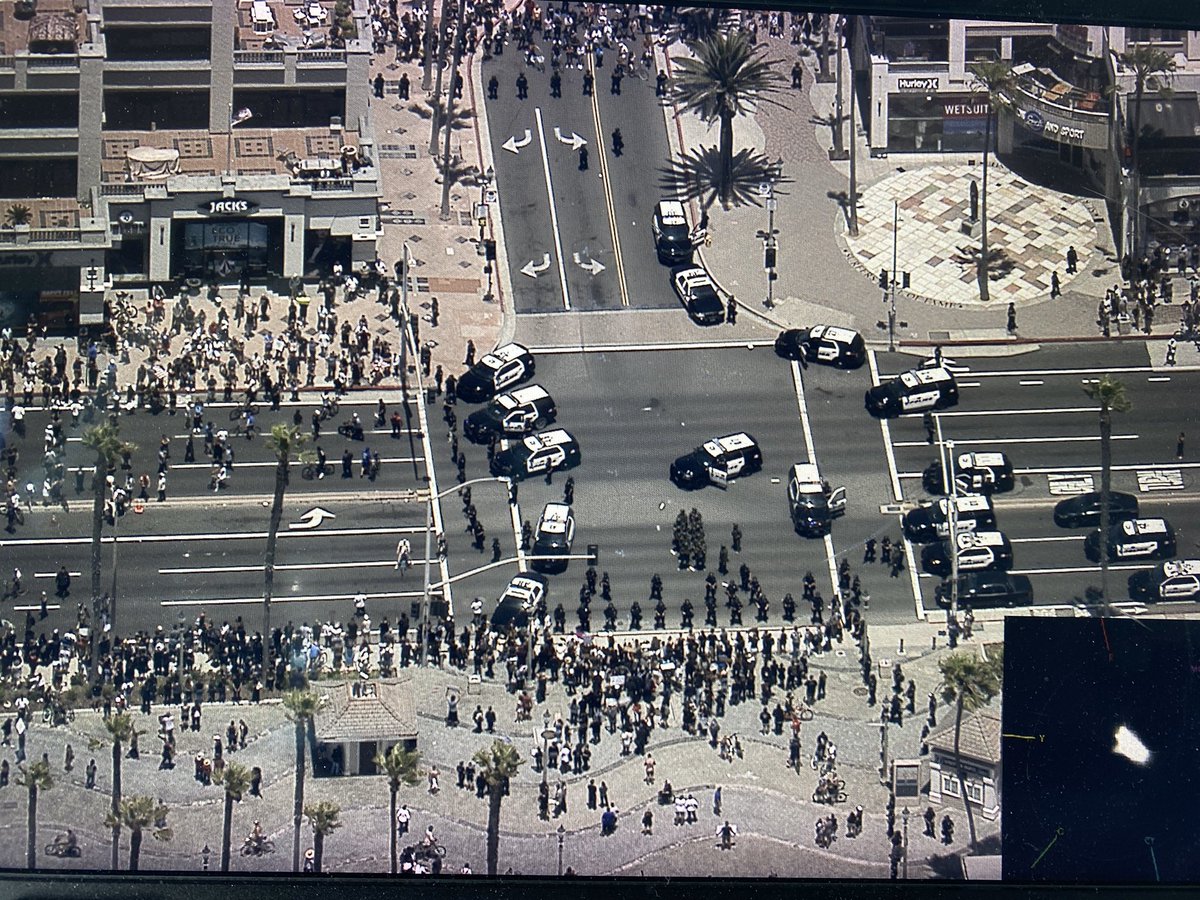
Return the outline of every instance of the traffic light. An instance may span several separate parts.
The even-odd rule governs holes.
[[[765,247],[764,260],[764,268],[770,270],[776,268],[777,255],[776,246],[769,245]]]
[[[587,547],[588,558],[587,563],[589,567],[598,567],[598,544],[588,544]]]
[[[878,283],[880,288],[886,290],[888,286],[888,273],[886,269],[881,269],[880,271]]]
[[[488,261],[496,261],[496,241],[493,239],[487,239],[485,242],[485,259]]]
[[[904,289],[908,289],[910,285],[910,273],[906,271],[902,273],[902,286]]]
[[[508,482],[508,492],[510,505],[516,505],[518,501],[518,486],[515,480],[511,479]]]

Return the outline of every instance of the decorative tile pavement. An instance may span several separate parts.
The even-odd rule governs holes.
[[[980,238],[963,233],[960,227],[969,215],[969,182],[980,177],[980,168],[961,165],[941,165],[898,173],[866,188],[860,196],[859,237],[844,236],[852,255],[873,276],[893,265],[893,204],[899,204],[896,250],[897,270],[910,273],[911,285],[906,294],[940,303],[959,305],[984,305],[979,297],[975,271]],[[1099,238],[1090,207],[1079,197],[1032,185],[995,162],[989,168],[988,197],[991,301],[988,305],[1011,302],[1026,303],[1048,300],[1052,273],[1057,270],[1063,290],[1077,276],[1065,274],[1067,247],[1076,247],[1081,273],[1095,250]]]

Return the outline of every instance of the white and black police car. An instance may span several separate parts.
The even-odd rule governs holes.
[[[1129,518],[1110,526],[1107,544],[1108,559],[1112,561],[1138,559],[1168,559],[1176,554],[1176,538],[1172,526],[1165,518]],[[1100,530],[1096,529],[1087,535],[1084,546],[1086,557],[1093,562],[1100,562]]]
[[[1013,490],[1015,483],[1013,466],[1007,455],[1002,452],[981,451],[958,454],[954,460],[953,471],[955,484],[960,492],[986,494],[1004,493]],[[944,494],[950,492],[944,480],[942,463],[940,459],[930,464],[922,474],[923,487],[931,494]]]
[[[892,418],[908,413],[945,409],[957,405],[959,396],[958,388],[953,374],[944,366],[910,370],[867,390],[864,399],[865,409],[876,418]]]
[[[545,475],[550,472],[575,468],[581,461],[580,447],[575,438],[564,429],[554,429],[530,435],[515,441],[505,441],[492,459],[490,471],[493,476],[510,477],[517,480]]]
[[[509,343],[497,348],[483,357],[458,379],[456,392],[458,398],[469,403],[482,402],[494,397],[497,393],[513,387],[533,377],[535,370],[534,358],[528,349],[516,343]]]
[[[685,489],[701,488],[711,483],[724,488],[729,481],[741,475],[755,472],[761,469],[763,461],[762,452],[754,438],[744,431],[709,440],[690,453],[676,459],[670,466],[670,480],[678,486]]]
[[[575,532],[575,522],[572,509],[568,504],[552,502],[546,504],[534,532],[534,538],[530,564],[535,571],[548,573],[563,572],[568,566],[569,560],[551,559],[546,557],[570,555]]]
[[[528,385],[511,392],[500,394],[488,403],[485,408],[472,413],[463,421],[463,432],[467,438],[477,443],[487,443],[495,436],[504,437],[521,436],[544,428],[556,420],[557,408],[550,394],[541,385]]]
[[[775,353],[784,358],[822,364],[845,369],[857,369],[866,362],[866,349],[863,337],[856,331],[838,326],[816,325],[809,328],[789,329],[778,334],[775,343]]]
[[[816,465],[812,463],[793,464],[788,479],[788,494],[789,508],[794,527],[798,534],[805,537],[822,537],[831,532],[833,519],[845,515],[847,491],[844,485],[834,488],[823,479]]]
[[[694,241],[689,225],[684,204],[678,200],[662,200],[657,203],[651,220],[651,226],[656,252],[660,262],[669,265],[674,265],[692,261]]]
[[[725,318],[725,307],[716,286],[708,272],[702,267],[688,264],[674,267],[671,271],[671,282],[674,290],[691,319],[701,325],[714,325],[722,323]]]
[[[957,528],[961,531],[986,530],[995,528],[996,522],[994,509],[990,498],[982,495],[961,495],[955,498],[944,497],[930,504],[920,506],[906,513],[902,520],[902,527],[906,538],[917,543],[927,543],[947,538],[950,531],[950,504],[954,502],[957,515]]]
[[[1181,559],[1162,562],[1150,570],[1136,572],[1129,579],[1130,596],[1142,601],[1194,601],[1200,598],[1200,559]]]
[[[957,534],[958,556],[958,567],[960,572],[982,571],[1007,571],[1013,565],[1013,548],[1011,542],[1001,531],[961,531]],[[922,568],[928,573],[939,576],[949,576],[952,571],[952,547],[949,539],[924,546],[921,555]]]
[[[526,627],[538,604],[546,597],[548,582],[544,576],[534,573],[524,572],[513,577],[501,596],[491,618],[493,628],[504,629],[510,624],[518,628]]]

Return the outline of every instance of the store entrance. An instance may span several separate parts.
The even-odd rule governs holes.
[[[246,277],[255,279],[281,275],[282,267],[282,220],[223,219],[219,221],[184,222],[176,231],[175,250],[172,261],[172,272],[175,277],[196,278],[211,283],[235,283]]]

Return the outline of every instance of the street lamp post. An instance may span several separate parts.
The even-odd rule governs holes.
[[[777,251],[776,230],[774,226],[774,216],[777,206],[777,202],[774,196],[774,180],[778,175],[778,168],[774,168],[771,179],[759,184],[759,195],[765,198],[765,205],[768,212],[768,229],[764,231],[758,231],[757,236],[764,241],[764,268],[767,273],[767,292],[764,304],[768,310],[773,309],[774,305],[773,294],[773,286],[777,276],[776,268],[777,258]]]
[[[857,182],[856,163],[857,151],[856,130],[856,94],[854,88],[854,69],[851,65],[850,73],[849,112],[850,117],[849,128],[849,202],[850,206],[849,219],[849,235],[856,238],[859,234],[857,208]]]
[[[902,811],[903,850],[902,865],[902,876],[906,881],[908,877],[908,828],[910,813],[909,807],[905,806]]]
[[[898,275],[897,268],[898,238],[898,202],[894,200],[893,229],[893,254],[889,296],[888,326],[889,332],[889,352],[895,352],[896,300],[896,284]]]
[[[844,17],[839,17],[835,26],[836,34],[835,50],[836,54],[836,83],[834,109],[833,145],[829,152],[829,159],[833,161],[845,160],[847,155],[844,143],[843,128],[843,64],[842,60]]]
[[[949,536],[951,548],[951,570],[950,603],[947,613],[947,626],[949,631],[952,622],[956,621],[959,589],[958,568],[959,558],[958,535],[958,514],[957,505],[958,489],[955,468],[954,441],[943,439],[941,416],[937,415],[935,419],[938,443],[942,460],[943,478],[943,489],[949,496],[948,520],[949,524]]]
[[[564,826],[560,824],[557,830],[558,863],[557,868],[558,876],[561,877],[563,873],[563,856],[565,832]]]
[[[542,785],[548,784],[548,770],[549,766],[548,751],[549,743],[550,739],[556,736],[557,733],[554,728],[546,727],[541,734],[543,741]]]

